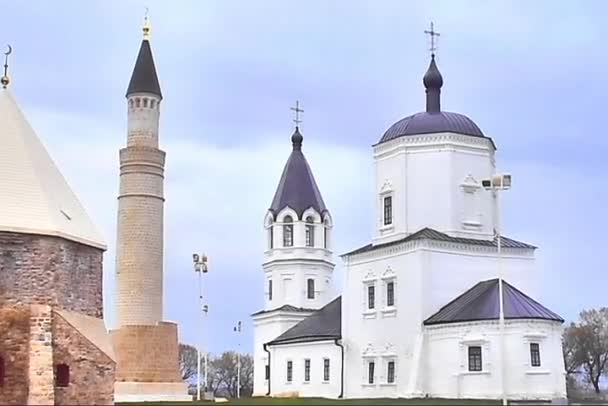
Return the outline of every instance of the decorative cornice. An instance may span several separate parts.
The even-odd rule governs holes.
[[[374,146],[374,156],[377,157],[388,154],[401,147],[422,147],[426,146],[435,147],[458,146],[491,152],[494,151],[493,141],[489,138],[475,137],[453,133],[434,133],[432,134],[425,134],[400,137],[394,139]]]

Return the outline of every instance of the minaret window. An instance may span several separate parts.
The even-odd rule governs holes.
[[[150,100],[150,108],[153,109],[155,108],[156,102],[155,100]]]
[[[385,196],[383,200],[383,208],[384,206],[383,214],[384,222],[383,220],[384,225],[388,225],[392,224],[392,196]]]
[[[285,223],[283,226],[283,246],[286,247],[292,247],[293,245],[293,223],[292,225],[293,220],[291,216],[285,216],[283,222]]]
[[[326,220],[325,219],[324,226],[324,248],[327,249],[329,248],[329,222]]]
[[[315,283],[314,279],[308,279],[307,282],[307,298],[310,299],[314,299],[315,297]]]
[[[268,293],[269,301],[272,301],[273,291],[273,283],[271,278],[269,281],[268,279]]]
[[[143,100],[143,107],[146,108],[148,107],[148,100],[149,99],[145,98]]]
[[[136,99],[135,103],[137,108],[139,108],[141,104],[141,102],[140,98],[136,98]]]
[[[133,108],[133,100],[131,100],[133,99],[129,100],[129,107],[132,108]]]
[[[306,218],[306,246],[309,247],[314,247],[314,219],[310,216]]]
[[[272,249],[273,249],[273,225],[271,224],[268,230],[269,248]]]

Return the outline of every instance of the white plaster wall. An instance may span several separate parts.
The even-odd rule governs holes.
[[[271,395],[276,396],[288,392],[297,392],[300,397],[314,397],[337,398],[340,393],[341,369],[341,350],[332,340],[319,342],[283,345],[270,347],[271,355]],[[328,382],[323,381],[323,358],[330,358],[330,378]],[[304,360],[307,358],[311,360],[310,379],[309,383],[304,382]],[[293,379],[291,383],[287,382],[287,360],[293,361]]]
[[[455,235],[477,238],[491,238],[494,226],[494,197],[482,188],[480,182],[495,172],[494,163],[494,149],[490,141],[482,138],[443,133],[412,137],[403,137],[375,147],[374,154],[376,169],[376,211],[374,220],[374,244],[396,240],[423,228],[428,227]],[[479,220],[479,226],[464,225],[464,195],[462,184],[470,174],[479,187],[475,194],[474,217]],[[393,225],[388,227],[383,225],[383,214],[382,195],[388,189],[393,196]]]
[[[500,339],[497,321],[450,324],[427,327],[425,347],[425,362],[420,383],[422,392],[432,397],[457,398],[500,398],[502,385],[500,365]],[[505,352],[506,394],[509,399],[545,399],[562,398],[566,396],[564,367],[562,355],[561,338],[562,327],[559,323],[546,321],[507,321],[505,328]],[[468,372],[468,345],[480,345],[482,349],[482,358],[483,370],[479,372]],[[541,367],[530,367],[529,342],[537,342],[540,346]]]

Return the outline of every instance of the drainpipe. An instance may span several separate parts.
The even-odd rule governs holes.
[[[270,396],[271,390],[271,373],[270,368],[271,370],[270,364],[271,366],[271,354],[267,347],[267,343],[266,342],[263,346],[264,351],[268,353],[268,372],[269,370],[268,379],[268,390],[266,394],[266,396]]]
[[[343,399],[344,387],[343,389],[344,383],[344,348],[343,344],[339,343],[340,338],[336,338],[335,341],[335,345],[341,348],[341,377],[340,392],[339,399]]]

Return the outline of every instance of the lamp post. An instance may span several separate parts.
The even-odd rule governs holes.
[[[203,289],[202,278],[203,274],[208,272],[207,257],[205,254],[200,255],[196,253],[192,255],[194,270],[198,275],[198,289],[199,291],[198,306],[202,311],[205,317],[208,312],[208,305],[203,303]],[[201,345],[200,341],[197,347],[197,400],[201,400]],[[207,358],[205,355],[205,389],[207,386]],[[201,338],[204,334],[204,330],[201,335]]]
[[[234,327],[233,330],[237,335],[237,399],[240,398],[240,384],[241,366],[240,345],[240,336],[242,324],[241,321],[238,321],[237,326]]]
[[[510,189],[512,181],[510,174],[495,174],[489,179],[482,180],[482,185],[487,191],[492,191],[496,201],[495,231],[497,243],[498,280],[499,282],[499,324],[501,379],[501,394],[503,406],[507,406],[506,387],[505,362],[505,354],[504,331],[505,327],[504,312],[503,289],[502,249],[502,242],[500,224],[500,195],[498,192]]]

